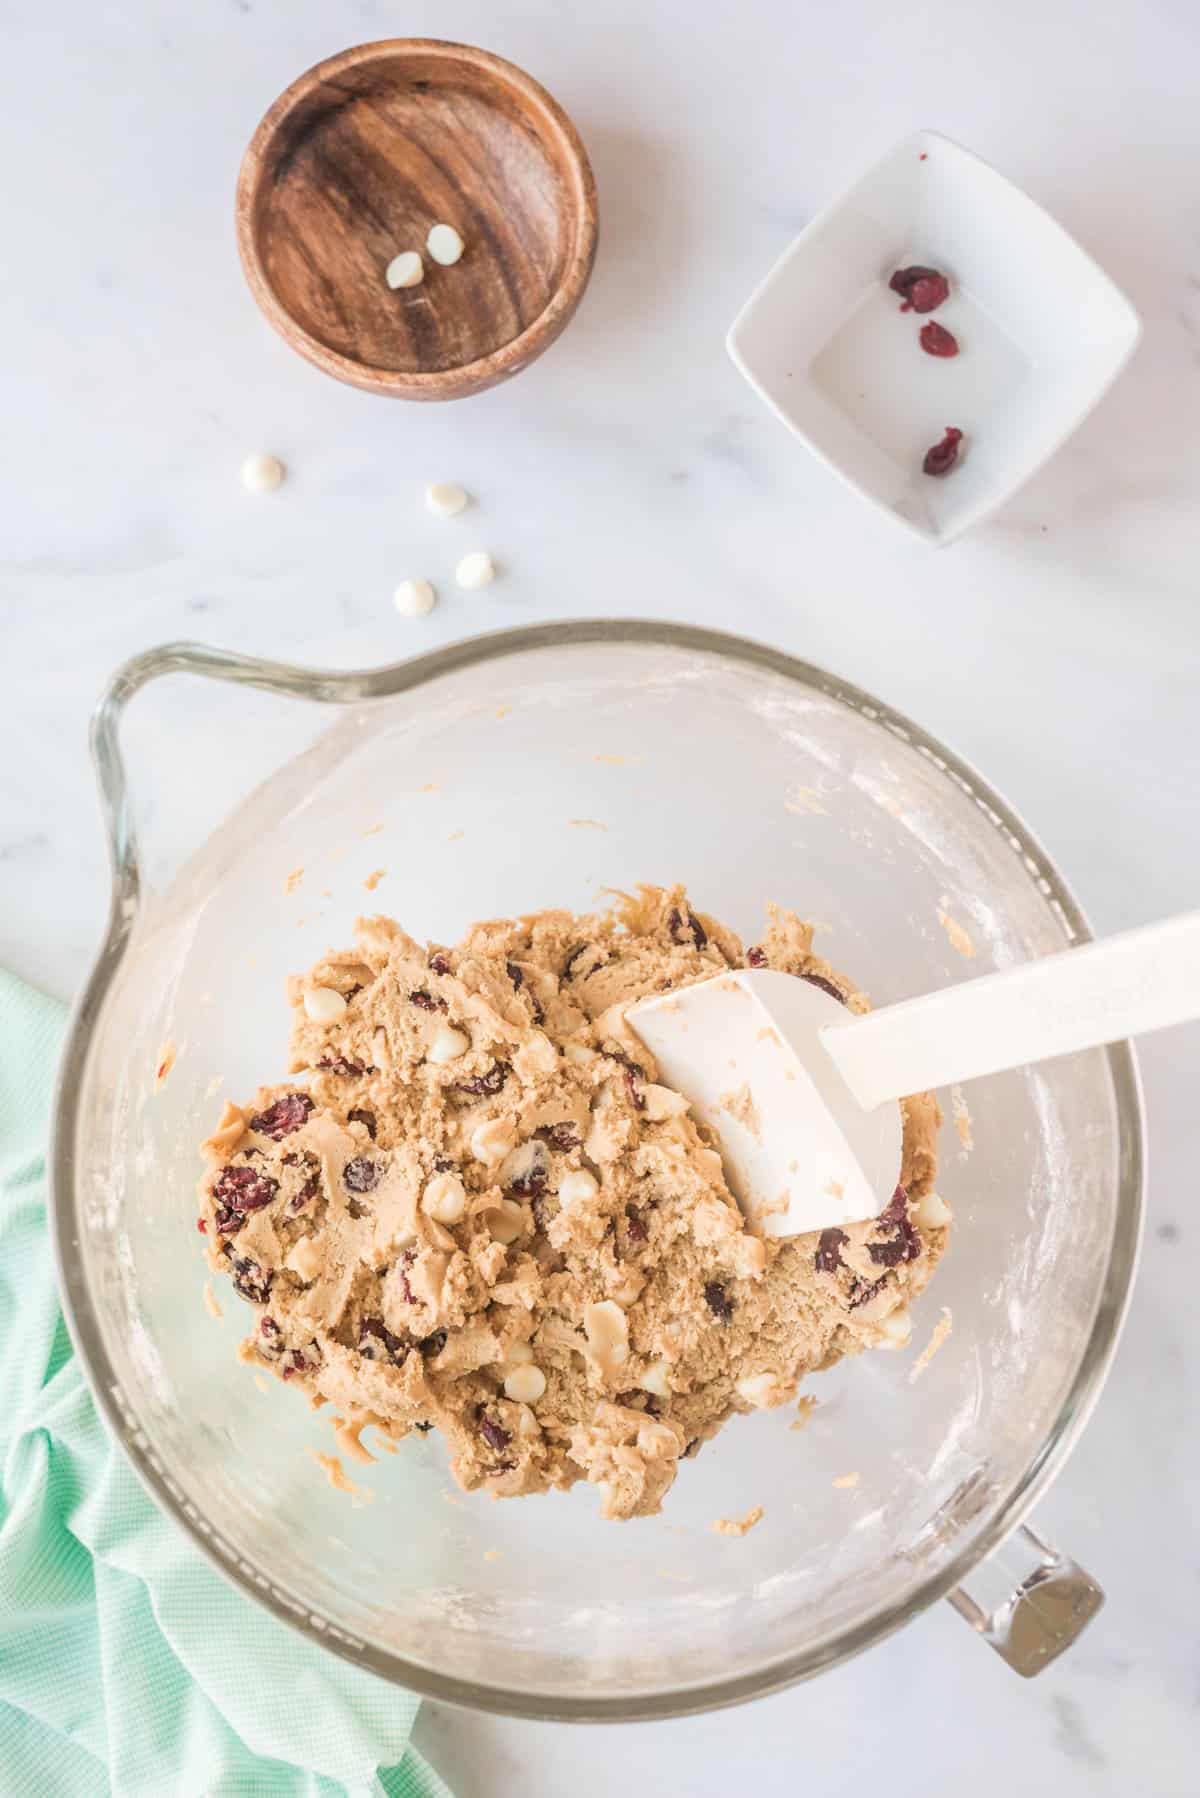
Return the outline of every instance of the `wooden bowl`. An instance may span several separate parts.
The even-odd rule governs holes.
[[[313,67],[282,94],[263,118],[242,160],[235,205],[239,250],[250,288],[267,319],[291,346],[323,372],[371,392],[411,399],[449,399],[482,391],[526,367],[560,335],[579,304],[594,261],[598,226],[594,178],[581,140],[567,115],[537,82],[507,61],[476,48],[434,40],[398,39],[358,46]],[[467,245],[459,263],[444,268],[427,256],[426,235],[433,223],[453,224]],[[384,271],[398,252],[412,249],[424,258],[425,280],[414,288],[389,290]]]

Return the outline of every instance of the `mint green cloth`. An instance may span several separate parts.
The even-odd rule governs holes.
[[[0,1793],[8,1798],[372,1798],[452,1798],[447,1787],[408,1744],[419,1701],[309,1644],[262,1611],[220,1576],[149,1500],[97,1415],[59,1310],[44,1210],[44,1146],[54,1063],[63,1020],[60,1007],[0,971]]]

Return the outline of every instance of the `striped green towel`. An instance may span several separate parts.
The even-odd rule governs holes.
[[[44,1211],[43,1152],[53,1067],[63,1020],[60,1007],[0,971],[0,1618],[0,1793],[12,1798],[382,1798],[451,1798],[448,1788],[408,1744],[419,1701],[305,1643],[227,1584],[147,1498],[95,1412],[58,1308]]]

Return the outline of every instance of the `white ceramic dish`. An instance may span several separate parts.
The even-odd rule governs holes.
[[[728,334],[729,354],[754,389],[823,462],[851,486],[929,542],[948,543],[1002,505],[1057,450],[1097,403],[1132,355],[1142,332],[1139,317],[1123,294],[1071,237],[1032,200],[977,157],[938,133],[924,130],[907,139],[807,226],[748,301]],[[887,289],[891,271],[914,263],[936,267],[949,277],[952,293],[933,316],[959,339],[959,356],[937,359],[918,346],[919,315],[900,312],[901,297]],[[921,461],[949,424],[965,432],[958,464],[943,478],[924,475]]]

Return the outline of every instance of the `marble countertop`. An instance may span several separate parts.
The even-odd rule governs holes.
[[[737,8],[625,0],[569,15],[547,0],[361,0],[233,0],[183,9],[167,0],[50,0],[6,13],[0,87],[6,428],[0,434],[0,620],[12,677],[0,721],[0,962],[66,998],[81,980],[101,928],[107,881],[84,744],[87,713],[107,673],[130,652],[178,636],[316,663],[368,665],[494,626],[596,612],[702,620],[762,638],[826,665],[912,713],[982,768],[1047,842],[1099,929],[1118,929],[1198,901],[1196,521],[1200,499],[1200,243],[1192,176],[1200,157],[1195,85],[1200,26],[1188,0],[1008,0],[1008,5],[744,0]],[[1109,1606],[1073,1652],[1036,1683],[1019,1682],[942,1606],[868,1656],[812,1685],[735,1712],[593,1734],[425,1708],[418,1737],[462,1798],[590,1798],[623,1783],[674,1794],[896,1793],[1173,1794],[1191,1790],[1200,1743],[1196,1648],[1199,1314],[1195,1301],[1198,1028],[1152,1038],[1142,1050],[1154,1172],[1144,1264],[1121,1354],[1095,1418],[1038,1519],[1107,1586]],[[724,355],[722,336],[741,299],[804,220],[878,150],[923,123],[967,142],[1042,201],[1110,271],[1144,315],[1147,336],[1131,370],[1069,445],[995,521],[945,553],[910,540],[843,490],[759,407]],[[295,359],[259,319],[238,272],[230,217],[241,146],[275,92],[325,53],[399,30],[481,42],[531,68],[571,110],[594,157],[603,217],[593,288],[563,342],[508,388],[450,407],[402,407],[335,386]],[[396,580],[449,566],[444,531],[419,505],[423,483],[458,478],[481,497],[476,529],[506,570],[482,595],[453,591],[427,620],[399,620],[389,602]],[[287,460],[288,484],[266,501],[239,488],[241,457],[263,447]]]

